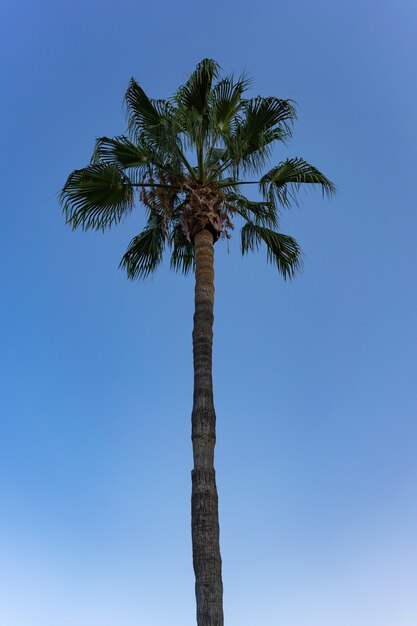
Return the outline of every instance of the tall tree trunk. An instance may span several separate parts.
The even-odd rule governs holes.
[[[213,235],[207,230],[202,230],[194,236],[196,263],[195,306],[193,338],[194,376],[194,396],[192,416],[192,435],[194,466],[192,473],[192,528],[193,562],[196,581],[195,587],[197,608],[197,626],[223,626],[223,589],[221,571],[221,560],[219,540],[218,499],[215,479],[214,458],[216,416],[214,408],[212,378],[212,352],[214,289],[214,254]]]

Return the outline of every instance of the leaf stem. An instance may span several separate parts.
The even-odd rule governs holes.
[[[153,183],[154,184],[136,183],[131,183],[131,186],[145,187],[152,188],[158,187],[159,188],[174,189],[178,190],[182,188],[181,187],[172,185],[159,184]]]
[[[224,182],[222,185],[220,182],[219,187],[233,187],[242,185],[253,184],[259,184],[260,181],[238,181],[236,182]]]

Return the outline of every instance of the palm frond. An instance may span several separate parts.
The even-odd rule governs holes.
[[[330,180],[315,167],[300,158],[288,159],[270,170],[267,174],[263,176],[260,182],[260,190],[266,198],[272,201],[276,201],[284,207],[290,206],[291,202],[297,203],[297,193],[302,185],[320,185],[322,190],[323,195],[331,196],[335,191],[335,186]]]
[[[119,267],[124,268],[127,272],[128,278],[132,279],[143,279],[156,270],[162,259],[165,242],[165,236],[161,217],[153,215],[149,219],[146,228],[138,235],[131,240],[127,249],[120,263]]]
[[[235,83],[232,76],[218,82],[212,91],[210,101],[211,125],[214,133],[222,134],[229,133],[234,129],[232,124],[239,112],[244,106],[244,101],[241,96],[250,84],[250,80],[243,76]]]
[[[200,117],[207,113],[208,101],[213,81],[218,76],[219,70],[219,66],[213,59],[203,59],[197,66],[193,73],[189,77],[186,83],[180,87],[174,97],[175,101],[183,107],[191,111],[195,111]]]
[[[280,129],[287,134],[291,134],[291,124],[296,118],[296,112],[293,103],[289,100],[279,99],[275,97],[261,97],[257,97],[246,101],[245,114],[242,126],[238,129],[238,133],[255,140],[261,134],[279,126]]]
[[[125,96],[128,118],[128,126],[129,132],[135,139],[144,141],[151,150],[165,156],[165,161],[169,161],[169,168],[173,171],[180,172],[182,163],[186,168],[194,179],[195,173],[185,157],[182,134],[184,129],[181,120],[181,113],[167,100],[156,100],[150,99],[136,81],[132,78]]]
[[[216,174],[220,166],[222,159],[224,159],[227,153],[225,148],[215,147],[211,147],[207,152],[204,162],[205,167],[210,176],[216,177]]]
[[[122,218],[133,209],[134,193],[130,179],[122,172],[118,166],[110,163],[91,164],[83,169],[74,171],[68,178],[59,197],[67,222],[74,229],[80,227],[84,230],[91,229],[103,230],[121,221]]]
[[[146,147],[146,142],[141,142],[138,138],[134,144],[128,137],[123,136],[119,136],[114,138],[101,137],[96,140],[95,146],[91,161],[92,164],[103,163],[117,164],[121,169],[128,170],[127,173],[132,183],[136,184],[145,182],[146,178],[155,178],[156,172],[160,169],[170,172],[170,167],[162,161],[156,151]]]
[[[167,118],[168,111],[170,106],[167,101],[161,101],[153,102],[135,80],[131,78],[125,97],[128,119],[128,127],[140,133],[144,132],[153,138],[159,135]]]
[[[119,136],[114,138],[103,137],[97,138],[91,162],[94,163],[109,163],[116,164],[123,168],[140,167],[150,163],[149,152],[141,146],[138,142],[134,143],[125,136]]]
[[[267,252],[267,260],[276,266],[279,272],[283,275],[284,279],[291,278],[302,268],[302,255],[300,247],[294,238],[274,231],[266,227],[249,222],[247,222],[241,230],[241,250],[243,255],[251,251],[257,250],[262,243],[266,244]]]
[[[260,170],[271,155],[272,145],[277,140],[284,141],[291,136],[291,127],[296,115],[294,107],[291,101],[271,97],[265,98],[258,97],[243,101],[244,108],[234,131],[229,137],[225,137],[225,142],[228,149],[228,162],[237,176],[241,165],[246,172],[251,171],[255,172]]]
[[[198,176],[203,182],[205,178],[203,160],[203,147],[206,143],[210,122],[209,102],[213,81],[217,77],[219,70],[218,64],[214,61],[210,59],[203,59],[197,66],[184,85],[179,88],[173,98],[178,107],[176,118],[180,127],[182,132],[182,136],[186,138],[185,146],[190,147],[196,147],[197,151],[198,167]]]
[[[252,201],[242,195],[228,189],[225,193],[225,198],[228,205],[230,206],[245,219],[249,221],[253,221],[257,224],[268,227],[277,227],[279,221],[277,212],[274,204],[267,201]]]

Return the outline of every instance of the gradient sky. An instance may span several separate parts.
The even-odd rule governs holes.
[[[266,262],[264,251],[242,260],[237,241],[216,245],[216,281],[214,375],[218,428],[216,455],[224,571],[226,626],[415,626],[417,622],[417,403],[416,88],[417,8],[413,1],[230,1],[154,3],[135,1],[67,2],[8,0],[3,5],[0,29],[2,137],[1,309],[0,538],[0,625],[17,626],[193,626],[195,617],[190,531],[190,416],[192,396],[191,340],[193,280],[172,274],[166,264],[151,281],[141,284],[128,282],[117,266],[128,242],[144,222],[141,207],[124,223],[107,234],[74,232],[65,226],[56,197],[69,172],[88,163],[95,137],[125,132],[122,98],[132,74],[152,97],[168,97],[203,57],[214,57],[228,73],[246,70],[254,79],[252,94],[273,95],[297,101],[299,118],[292,143],[274,157],[302,156],[324,171],[338,186],[336,199],[323,201],[319,192],[303,194],[301,206],[282,216],[282,231],[296,237],[305,251],[305,272],[292,283],[284,283]]]

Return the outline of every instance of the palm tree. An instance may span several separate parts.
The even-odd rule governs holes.
[[[212,373],[212,337],[214,294],[214,243],[229,237],[235,222],[240,222],[241,250],[243,255],[265,245],[268,261],[274,264],[284,278],[292,278],[301,265],[301,251],[295,239],[278,231],[280,209],[296,201],[299,188],[305,185],[319,185],[325,195],[333,194],[335,186],[319,170],[300,158],[287,159],[260,175],[276,144],[290,138],[295,112],[292,102],[274,97],[243,98],[250,83],[246,77],[220,77],[219,65],[211,59],[203,59],[184,85],[168,100],[150,99],[132,77],[125,96],[128,121],[127,135],[98,138],[90,165],[70,173],[59,198],[67,221],[72,228],[103,230],[116,224],[132,211],[138,198],[144,206],[147,220],[144,229],[131,240],[120,264],[130,279],[145,278],[157,269],[165,250],[169,250],[171,268],[184,274],[195,271],[195,306],[193,336],[194,390],[192,417],[192,436],[194,467],[192,471],[192,539],[198,626],[223,626],[221,561],[219,539],[218,504],[214,465],[215,429],[216,418],[213,400]],[[245,196],[241,189],[256,184],[261,198],[255,201]]]

